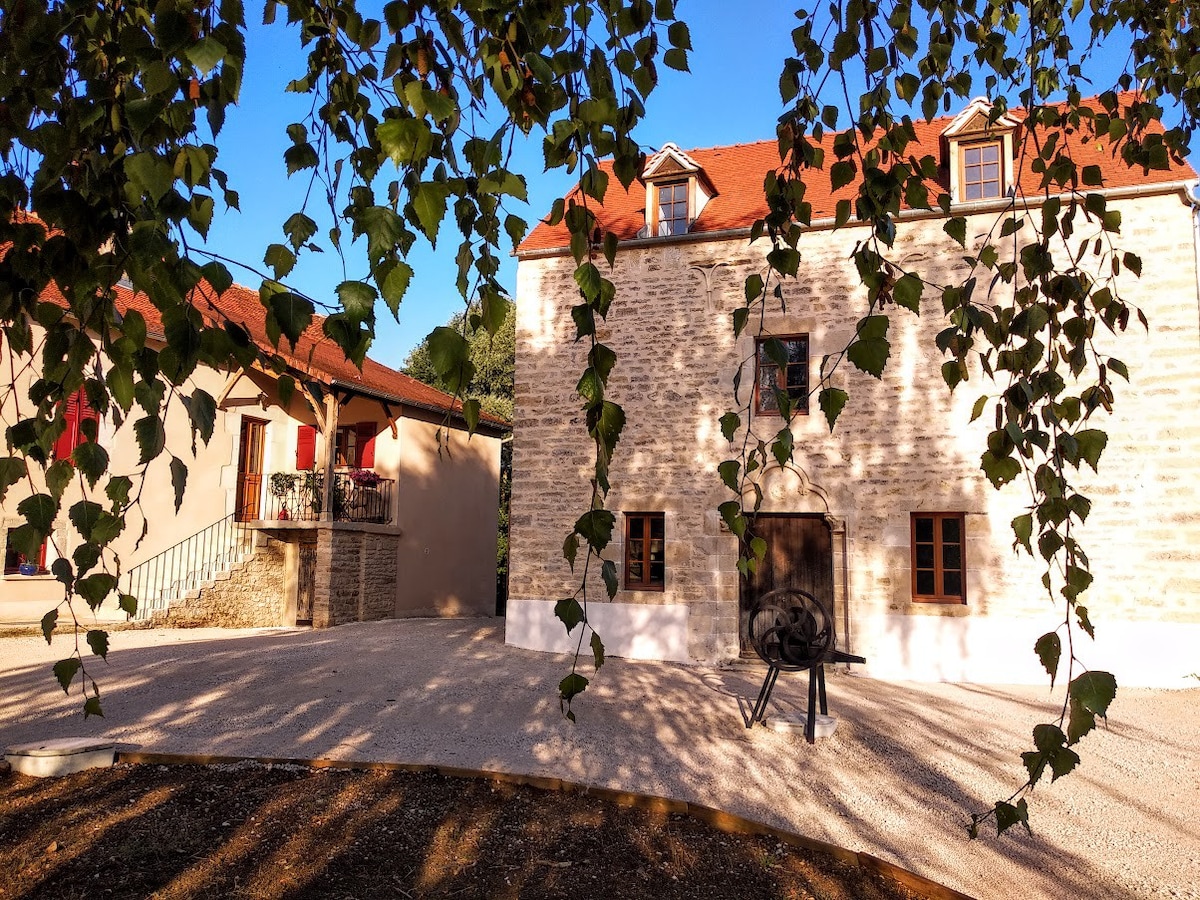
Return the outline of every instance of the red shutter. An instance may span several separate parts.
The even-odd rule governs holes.
[[[316,427],[312,425],[300,425],[298,431],[296,461],[296,468],[301,471],[312,469],[315,463]]]
[[[64,417],[66,424],[64,431],[57,440],[54,447],[54,458],[59,459],[69,459],[72,451],[78,443],[80,412],[80,394],[76,393],[67,398],[64,405]]]
[[[364,469],[371,469],[374,465],[376,429],[375,423],[360,423],[356,424],[357,437],[356,442],[358,459],[357,466]]]

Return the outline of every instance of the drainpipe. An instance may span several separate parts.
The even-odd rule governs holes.
[[[1185,198],[1190,205],[1193,224],[1196,288],[1196,293],[1198,309],[1198,315],[1200,315],[1200,184],[1187,186],[1183,192]]]

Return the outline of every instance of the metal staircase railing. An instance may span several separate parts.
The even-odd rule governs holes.
[[[125,592],[137,598],[137,610],[134,620],[147,621],[155,611],[167,609],[172,600],[181,599],[188,591],[196,589],[247,556],[254,544],[254,531],[234,512],[134,567],[125,575]]]

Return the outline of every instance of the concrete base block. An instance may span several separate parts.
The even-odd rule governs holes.
[[[115,763],[116,743],[89,738],[67,738],[50,740],[10,747],[5,751],[5,759],[15,772],[35,777],[61,776],[94,768],[110,767]]]
[[[766,718],[764,725],[771,730],[780,733],[792,733],[803,734],[806,726],[807,713],[803,712],[788,714],[771,714]],[[831,737],[837,729],[837,719],[833,716],[819,714],[815,716],[814,726],[815,738]]]

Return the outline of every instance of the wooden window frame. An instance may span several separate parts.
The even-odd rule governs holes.
[[[625,520],[624,535],[624,574],[623,583],[626,590],[661,592],[665,591],[666,573],[666,556],[665,513],[660,511],[652,512],[627,512],[623,515]],[[663,535],[663,574],[661,583],[656,583],[651,580],[651,563],[650,546],[653,539],[650,535],[652,523],[657,520],[662,523]],[[643,552],[640,560],[631,559],[632,542],[630,536],[631,523],[638,519],[643,521]],[[643,576],[639,582],[631,579],[631,563],[641,563]]]
[[[1003,198],[1006,193],[1004,155],[1004,141],[1000,139],[973,141],[959,144],[958,149],[959,183],[959,191],[962,202],[979,202]],[[997,191],[994,195],[984,194],[984,187],[993,183],[992,180],[982,180],[983,169],[986,164],[981,155],[978,167],[980,171],[980,180],[971,182],[967,180],[967,166],[966,158],[968,151],[977,149],[981,151],[987,147],[995,147],[997,151],[997,177],[995,181]],[[967,193],[969,184],[979,184],[981,189],[981,197],[967,199]]]
[[[962,512],[912,512],[910,516],[910,557],[912,602],[965,605],[967,601],[966,581],[967,571],[966,534],[966,515]],[[933,519],[934,594],[923,594],[918,591],[917,528],[917,519]],[[945,592],[943,549],[947,543],[943,538],[943,522],[948,520],[957,521],[959,528],[959,541],[950,544],[957,543],[960,549],[959,567],[955,571],[959,572],[961,580],[961,593],[953,594]],[[921,571],[929,571],[927,566]]]
[[[772,407],[764,406],[761,388],[762,384],[760,370],[763,364],[763,347],[770,340],[774,339],[785,345],[791,342],[802,341],[804,348],[804,358],[802,362],[790,363],[782,372],[775,362],[768,359],[765,363],[776,370],[776,386],[787,394],[787,370],[794,366],[803,368],[805,390],[801,396],[792,401],[792,412],[799,415],[807,415],[809,411],[809,402],[811,351],[809,335],[805,333],[782,335],[771,335],[755,338],[755,349],[754,411],[756,415],[781,416],[778,406]]]
[[[688,180],[663,182],[654,184],[654,204],[653,208],[654,226],[652,232],[653,236],[670,237],[685,235],[689,232],[691,221],[691,205],[690,200],[691,188]],[[674,210],[682,203],[683,209],[683,215],[682,220],[673,215],[664,221],[671,222],[683,221],[682,231],[671,231],[665,234],[661,233],[664,222],[660,214],[664,207]],[[666,204],[662,203],[661,199],[663,190],[671,190],[672,200]],[[674,199],[675,189],[683,187],[684,195],[681,202]]]

